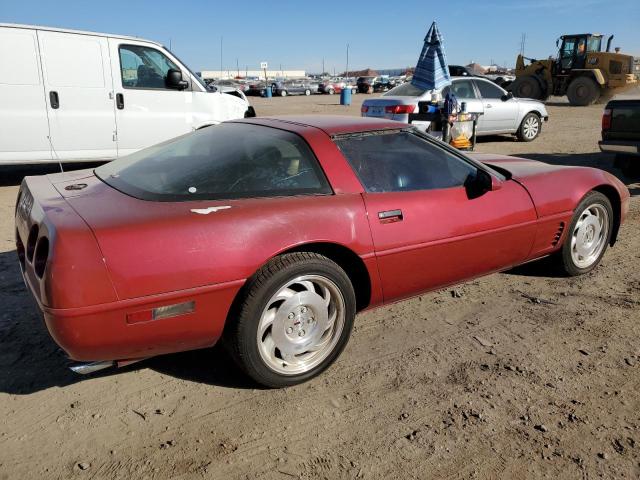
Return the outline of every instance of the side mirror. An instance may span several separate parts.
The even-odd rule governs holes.
[[[502,182],[484,170],[478,168],[476,175],[472,176],[469,176],[465,184],[468,198],[471,199],[477,198],[490,191],[495,191],[502,188]]]
[[[188,85],[187,81],[183,80],[181,71],[176,69],[169,69],[165,78],[166,86],[169,88],[180,90],[184,90]]]
[[[513,92],[509,91],[501,97],[502,102],[507,101],[511,99],[514,98]]]

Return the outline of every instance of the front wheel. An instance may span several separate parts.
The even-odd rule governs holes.
[[[310,96],[311,95],[311,91],[308,89],[306,89],[304,93],[306,96]]]
[[[336,91],[332,88],[331,87],[328,91],[329,96],[330,95],[333,95],[335,92]]]
[[[520,141],[528,142],[532,141],[537,138],[540,133],[542,124],[541,119],[537,114],[533,113],[528,113],[523,119],[519,128],[517,132],[517,136]]]
[[[600,88],[596,82],[590,78],[586,77],[578,77],[569,84],[567,91],[567,96],[571,105],[580,106],[587,106],[596,102],[600,96]]]
[[[280,96],[283,97],[287,96],[287,91],[285,90],[281,90],[280,92]]]
[[[239,367],[256,382],[268,387],[277,388],[299,384],[320,374],[337,358],[347,344],[353,325],[356,309],[355,294],[349,278],[341,267],[326,257],[315,253],[299,252],[276,257],[257,272],[244,288],[244,294],[237,308],[238,316],[230,319],[225,335],[225,341]]]
[[[601,193],[592,191],[582,200],[576,209],[561,250],[558,254],[558,261],[563,271],[570,276],[575,276],[587,273],[594,269],[599,263],[606,250],[611,238],[613,223],[613,212],[611,203],[607,197]]]

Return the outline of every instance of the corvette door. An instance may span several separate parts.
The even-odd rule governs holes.
[[[531,248],[535,232],[536,213],[528,193],[516,182],[507,180],[495,173],[493,190],[480,194],[471,190],[468,182],[478,174],[479,166],[410,131],[396,131],[392,133],[380,133],[346,136],[336,141],[366,190],[364,196],[386,302],[405,297],[506,268],[525,260]]]

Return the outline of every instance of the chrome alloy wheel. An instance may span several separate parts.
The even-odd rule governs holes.
[[[540,127],[540,122],[537,117],[531,116],[526,119],[523,128],[523,135],[529,140],[534,139],[538,134]]]
[[[578,268],[587,268],[597,261],[606,245],[608,237],[609,222],[608,213],[604,206],[597,204],[592,204],[581,213],[572,232],[571,247],[571,256],[574,263]]]
[[[300,374],[309,371],[321,363],[334,349],[341,335],[345,322],[345,300],[337,285],[326,277],[318,275],[303,275],[286,283],[271,297],[262,313],[257,332],[258,349],[262,359],[271,370],[284,375]]]

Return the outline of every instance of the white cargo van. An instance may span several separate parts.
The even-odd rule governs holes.
[[[0,24],[0,165],[45,162],[110,160],[205,126],[255,114],[243,94],[235,95],[209,90],[204,83],[170,52],[158,43],[131,37],[22,25]]]

